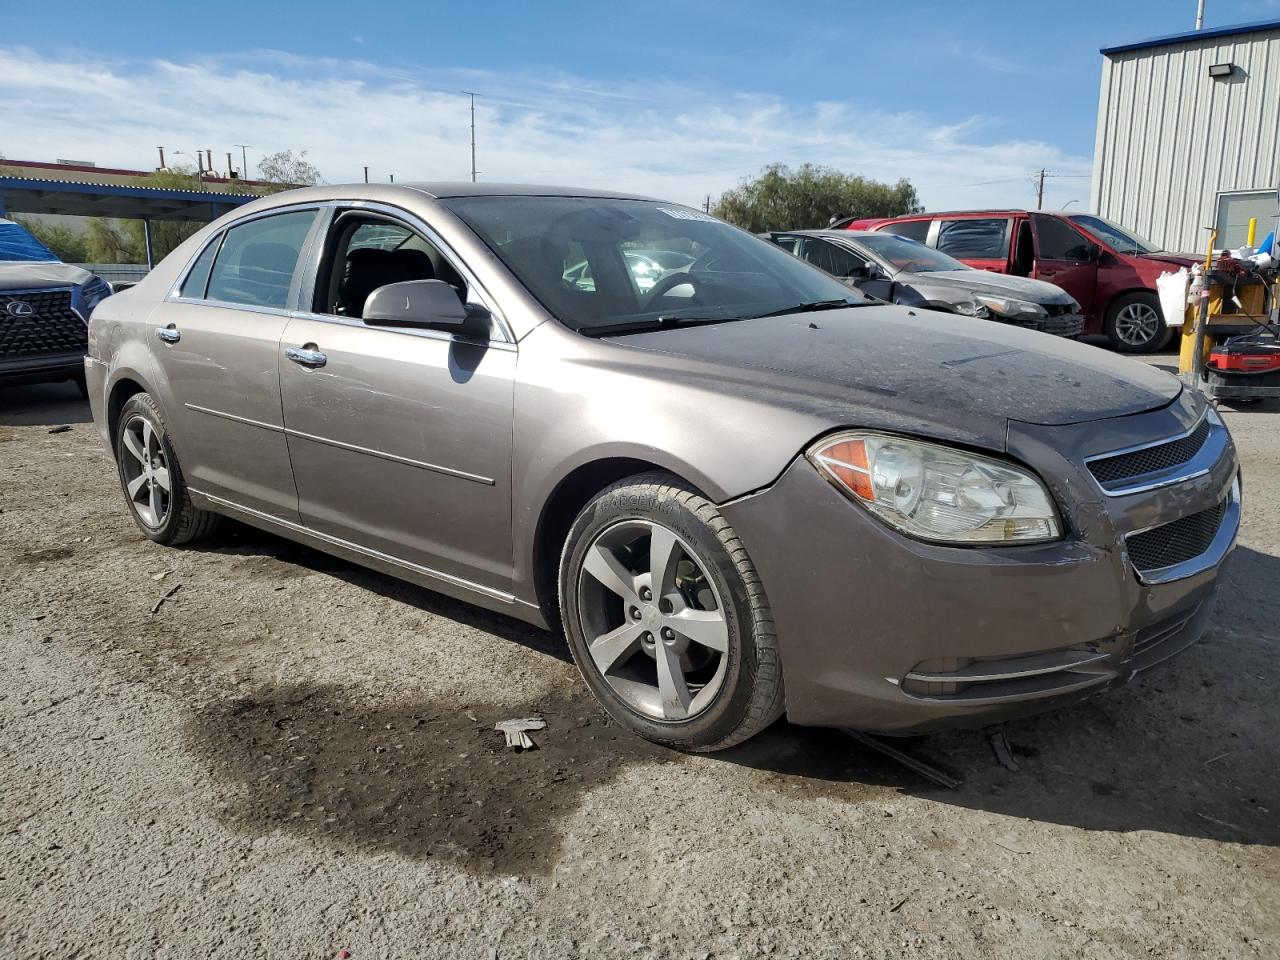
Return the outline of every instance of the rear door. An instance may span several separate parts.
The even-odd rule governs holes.
[[[1011,258],[1012,218],[1005,216],[992,217],[941,218],[931,243],[935,248],[973,267],[1000,273],[1008,272]]]
[[[280,401],[279,345],[299,283],[301,253],[316,220],[317,209],[285,209],[241,221],[211,239],[192,264],[173,294],[152,314],[151,349],[162,374],[160,391],[164,415],[170,422],[187,481],[194,490],[276,518],[297,522],[297,501],[283,428]]]
[[[1032,213],[1030,217],[1035,244],[1035,255],[1032,274],[1034,278],[1055,284],[1065,290],[1081,304],[1082,312],[1088,314],[1093,311],[1096,298],[1099,248],[1061,218],[1053,215]]]
[[[363,204],[333,211],[317,267],[305,297],[307,309],[296,313],[285,331],[280,351],[283,413],[303,524],[314,531],[410,565],[429,577],[501,594],[510,588],[512,563],[510,485],[515,348],[497,319],[479,321],[464,331],[366,326],[360,315],[369,292],[387,283],[435,278],[450,283],[464,300],[492,309],[470,274],[427,225],[393,209]]]

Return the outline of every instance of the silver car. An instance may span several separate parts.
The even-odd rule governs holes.
[[[283,193],[246,205],[194,235],[137,285],[93,311],[86,374],[95,421],[115,459],[128,507],[146,537],[175,546],[207,534],[223,515],[565,634],[586,682],[611,716],[642,736],[687,750],[716,750],[746,739],[786,711],[792,722],[896,733],[982,723],[1061,705],[1111,686],[1187,647],[1201,632],[1240,518],[1238,468],[1231,437],[1206,400],[1161,371],[1061,338],[957,316],[877,304],[773,245],[682,205],[617,194],[524,186],[414,184],[319,187]],[[661,268],[639,274],[639,257]]]

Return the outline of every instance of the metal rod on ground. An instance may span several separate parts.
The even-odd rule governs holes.
[[[929,780],[948,789],[957,789],[962,785],[962,781],[951,777],[929,764],[892,747],[875,737],[857,730],[842,728],[842,732],[853,739],[887,756]]]
[[[1205,274],[1202,288],[1193,341],[1192,374],[1192,386],[1198,390],[1202,389],[1202,381],[1204,366],[1203,352],[1205,332],[1208,320],[1210,297],[1210,271],[1212,263],[1212,256],[1217,234],[1216,228],[1206,228],[1211,231],[1205,263]]]

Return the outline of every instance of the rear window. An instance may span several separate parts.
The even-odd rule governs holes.
[[[293,274],[316,212],[309,210],[263,217],[228,229],[212,269],[207,288],[207,299],[250,306],[281,308],[286,307]]]
[[[1009,218],[975,218],[969,219],[941,221],[936,246],[938,250],[958,259],[1007,259],[1009,252]]]
[[[880,228],[880,232],[884,232],[918,241],[922,243],[926,241],[932,220],[922,220],[890,223]]]

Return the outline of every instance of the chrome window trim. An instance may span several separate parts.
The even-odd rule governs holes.
[[[1210,407],[1206,407],[1190,428],[1180,433],[1160,439],[1085,457],[1083,461],[1090,476],[1094,482],[1105,495],[1112,497],[1126,496],[1150,491],[1196,479],[1210,473],[1214,464],[1220,459],[1224,443],[1220,442],[1225,436],[1225,428],[1210,420],[1210,432],[1200,450],[1184,463],[1167,469],[1179,471],[1176,475],[1163,477],[1150,481],[1141,481],[1145,477],[1152,477],[1153,473],[1139,474],[1133,478],[1141,482],[1118,486],[1108,487],[1103,485],[1088,467],[1090,463],[1138,452],[1183,440],[1195,432],[1209,416]]]
[[[1143,571],[1138,570],[1128,558],[1127,543],[1129,538],[1175,521],[1166,521],[1125,534],[1126,559],[1141,583],[1149,585],[1157,585],[1188,578],[1216,567],[1234,547],[1241,518],[1241,487],[1238,473],[1233,479],[1226,498],[1226,505],[1218,530],[1206,550],[1199,555],[1183,562],[1160,568]]]

